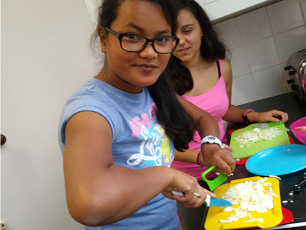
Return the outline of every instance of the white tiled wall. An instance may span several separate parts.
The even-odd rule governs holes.
[[[291,55],[298,51],[306,48],[306,0],[284,0],[276,3],[228,20],[214,25],[223,40],[230,50],[230,61],[232,66],[233,74],[232,103],[235,105],[239,105],[262,99],[271,97],[286,93],[291,92],[290,85],[286,84],[289,77],[287,73],[284,69]]]

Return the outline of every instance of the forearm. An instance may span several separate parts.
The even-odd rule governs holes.
[[[271,121],[272,122],[276,122],[276,123],[280,121],[286,122],[288,119],[288,114],[284,112],[276,110],[269,110],[271,111],[261,112],[252,111],[248,113],[247,112],[247,117],[250,123],[263,122]],[[245,111],[245,110],[242,109],[233,105],[231,105],[223,118],[223,120],[234,123],[240,123],[244,122],[243,115]]]
[[[228,110],[224,116],[223,115],[223,120],[228,121],[226,122],[237,123],[244,123],[243,114],[245,110],[236,106],[232,105],[230,105]]]
[[[81,176],[78,181],[66,180],[67,201],[70,213],[74,219],[83,224],[91,226],[99,226],[113,223],[131,215],[141,208],[168,186],[171,181],[171,169],[166,167],[154,167],[138,170],[133,170],[123,167],[115,165],[111,165],[105,169],[101,169],[100,174],[90,174],[92,178],[90,179],[86,178],[86,172],[84,172],[85,176]],[[71,178],[71,176],[65,175],[65,178]],[[93,178],[92,175],[98,175]]]
[[[218,171],[227,173],[227,176],[231,174],[235,167],[235,161],[232,156],[230,151],[221,148],[216,144],[202,144],[201,147],[201,161],[203,165],[207,166],[216,165],[220,170]],[[193,118],[196,124],[197,130],[201,138],[202,139],[207,136],[211,135],[220,138],[220,131],[219,126],[216,120],[208,113],[189,102],[180,97],[179,100],[187,111],[188,111]]]
[[[197,130],[201,138],[204,138],[205,136],[212,135],[217,137],[220,138],[220,131],[219,126],[217,122],[209,113],[205,112],[206,113],[202,113],[202,115],[196,124],[197,128]]]
[[[198,150],[188,149],[186,151],[182,152],[176,150],[175,153],[175,158],[173,158],[177,161],[185,162],[190,163],[197,164],[197,159],[199,151]]]

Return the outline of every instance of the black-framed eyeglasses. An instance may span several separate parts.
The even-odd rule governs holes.
[[[126,51],[131,52],[139,52],[143,50],[147,45],[150,41],[151,42],[154,50],[158,53],[165,54],[172,53],[175,49],[178,44],[179,40],[179,38],[174,36],[163,36],[157,37],[153,39],[149,39],[139,34],[133,33],[122,33],[120,34],[106,27],[103,27],[117,38],[119,39],[121,48]]]

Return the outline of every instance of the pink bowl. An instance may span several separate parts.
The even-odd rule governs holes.
[[[304,132],[300,130],[296,130],[295,128],[297,127],[306,126],[306,117],[302,118],[296,121],[291,124],[290,128],[295,136],[296,136],[296,138],[304,144],[306,145],[306,132]]]

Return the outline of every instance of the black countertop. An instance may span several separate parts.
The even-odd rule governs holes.
[[[306,176],[306,168],[297,172],[281,176],[280,184],[281,200],[288,200],[288,203],[282,203],[282,206],[292,212],[294,220],[295,221],[291,223],[286,225],[281,225],[272,229],[281,229],[286,227],[293,227],[306,226],[306,185],[301,192],[290,195],[289,194],[292,190],[293,186],[300,181]],[[261,100],[241,105],[238,107],[245,109],[251,108],[258,112],[262,112],[272,110],[274,109],[282,111],[287,112],[289,116],[289,120],[284,124],[288,129],[292,123],[297,120],[301,118],[306,116],[306,104],[301,102],[297,96],[293,92],[285,94],[266,99]],[[237,165],[233,175],[230,180],[256,176],[256,175],[250,173],[246,170],[245,165]],[[246,126],[246,124],[240,123],[239,124],[229,123],[227,127],[227,131],[231,130],[241,128]],[[296,144],[302,144],[294,135],[290,130],[288,133],[293,140],[294,140]],[[227,132],[225,138],[224,143],[229,144],[230,136]],[[201,230],[204,230],[204,225],[207,212],[208,209],[206,209]]]

